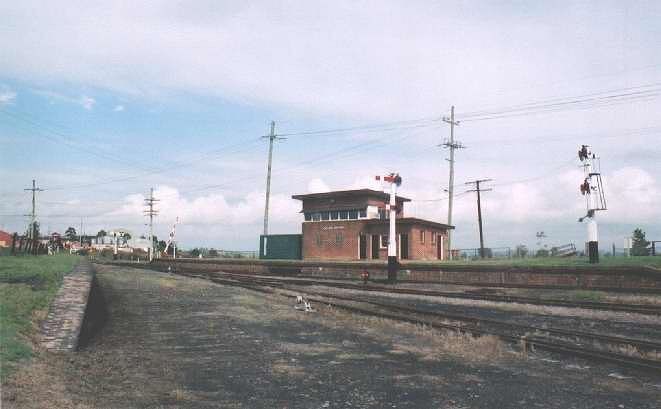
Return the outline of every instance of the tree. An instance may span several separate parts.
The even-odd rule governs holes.
[[[157,242],[157,250],[160,252],[164,251],[166,247],[167,243],[163,240],[161,240]]]
[[[200,254],[200,250],[196,248],[194,248],[190,253],[191,257],[197,258]]]
[[[525,258],[528,254],[529,251],[528,250],[527,246],[523,244],[520,244],[516,246],[515,251],[515,257],[521,258]]]
[[[132,238],[130,234],[128,233],[124,233],[123,236],[124,242],[128,242],[128,240],[130,240]]]
[[[641,228],[636,228],[633,233],[632,242],[631,254],[634,256],[645,256],[649,255],[650,251],[649,247],[650,242],[646,240],[645,236],[645,232],[643,232]]]
[[[67,228],[65,232],[65,237],[69,240],[73,241],[76,239],[77,235],[75,228],[70,226],[70,227]]]
[[[106,231],[102,229],[103,230],[101,230],[97,233],[97,237],[103,237],[107,236],[107,232]]]
[[[535,257],[548,257],[550,254],[548,250],[546,249],[540,249],[538,250],[537,251]]]

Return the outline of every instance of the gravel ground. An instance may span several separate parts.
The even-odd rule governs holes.
[[[368,292],[357,290],[338,289],[321,286],[311,286],[309,287],[299,287],[302,293],[306,290],[332,294],[358,296],[361,300],[393,303],[418,308],[423,310],[444,312],[482,318],[501,320],[519,324],[525,324],[543,327],[563,328],[612,335],[657,341],[661,341],[661,317],[620,312],[607,312],[572,308],[539,306],[519,304],[498,303],[487,301],[422,296],[403,294],[395,294]]]
[[[79,352],[71,355],[39,354],[30,366],[24,367],[3,391],[3,407],[18,408],[68,407],[79,408],[443,408],[658,408],[661,401],[661,377],[584,361],[534,354],[525,359],[495,339],[470,339],[451,334],[438,334],[408,325],[355,316],[317,306],[318,312],[306,313],[294,310],[289,300],[201,280],[130,268],[99,266],[98,279],[108,307],[108,322]]]

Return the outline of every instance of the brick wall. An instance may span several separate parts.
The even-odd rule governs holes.
[[[303,259],[355,260],[359,258],[359,235],[365,225],[365,221],[336,221],[304,222],[302,227],[303,233],[303,246],[302,255]],[[368,244],[368,256],[369,254],[369,242]]]

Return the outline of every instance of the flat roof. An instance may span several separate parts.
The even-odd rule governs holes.
[[[354,196],[358,197],[361,196],[376,197],[385,201],[389,200],[390,195],[384,192],[370,189],[359,189],[355,190],[333,191],[330,192],[316,193],[297,195],[293,195],[292,198],[298,200],[316,199],[331,198],[345,196]],[[397,201],[409,202],[412,200],[398,195],[396,197]]]

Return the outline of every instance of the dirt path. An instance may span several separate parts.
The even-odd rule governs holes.
[[[618,372],[632,378],[620,379],[607,375],[616,371],[607,367],[587,367],[583,362],[522,359],[496,340],[487,339],[475,341],[451,335],[443,336],[409,326],[351,316],[317,306],[318,313],[297,312],[285,299],[203,281],[150,271],[113,267],[98,267],[98,277],[108,308],[108,320],[102,330],[75,355],[57,356],[43,353],[19,373],[3,396],[3,407],[160,408],[518,408],[656,408],[661,400],[661,377]]]

